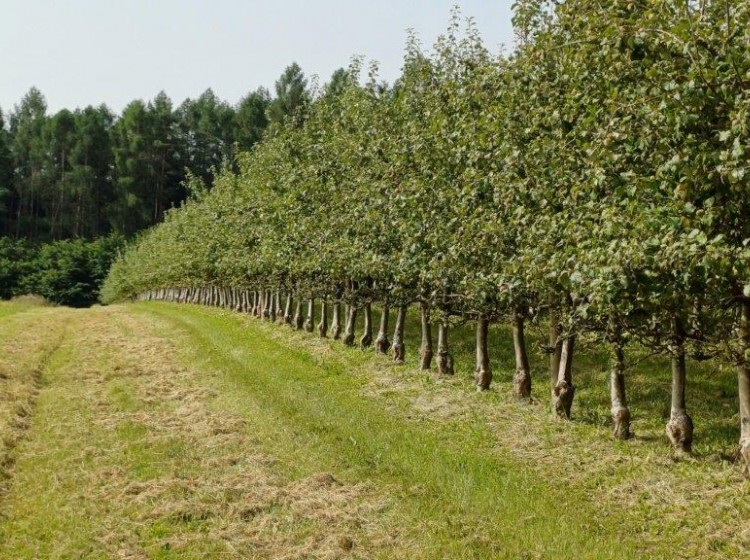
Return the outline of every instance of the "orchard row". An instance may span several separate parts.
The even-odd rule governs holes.
[[[512,322],[516,357],[515,393],[527,399],[532,389],[524,332],[528,320],[549,323],[553,412],[569,418],[574,396],[574,347],[581,334],[598,337],[610,350],[612,410],[615,437],[628,438],[631,432],[626,390],[629,348],[636,344],[671,357],[673,368],[672,404],[667,433],[677,449],[690,452],[694,430],[685,399],[686,359],[716,359],[734,363],[738,376],[741,457],[750,465],[750,192],[748,165],[750,122],[750,3],[666,0],[657,2],[567,0],[563,2],[518,1],[514,20],[518,42],[512,55],[490,55],[469,23],[465,30],[455,21],[429,52],[412,39],[407,46],[402,76],[392,87],[380,84],[374,67],[363,80],[361,64],[355,60],[344,81],[318,92],[307,106],[238,160],[236,167],[219,173],[210,191],[193,181],[194,196],[131,246],[114,265],[103,291],[107,300],[142,297],[221,304],[263,315],[275,314],[304,327],[301,305],[307,303],[311,322],[316,298],[333,304],[332,334],[353,345],[356,313],[366,316],[362,346],[388,347],[388,313],[374,342],[370,308],[374,302],[398,312],[393,337],[394,359],[403,360],[403,323],[408,305],[418,303],[422,318],[421,367],[429,368],[433,360],[432,328],[438,328],[437,367],[443,373],[453,371],[447,334],[456,320],[476,323],[476,386],[484,391],[492,381],[486,331],[490,322]],[[329,331],[325,315],[318,328],[322,336]]]

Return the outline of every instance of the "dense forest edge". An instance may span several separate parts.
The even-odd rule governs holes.
[[[236,153],[250,150],[269,128],[280,124],[311,96],[307,78],[296,63],[290,64],[276,82],[273,96],[266,88],[257,88],[234,105],[219,99],[211,89],[176,106],[163,91],[149,101],[134,100],[118,115],[104,105],[48,113],[47,102],[41,91],[33,87],[6,117],[0,108],[0,298],[30,293],[40,294],[55,303],[84,307],[97,301],[101,282],[124,240],[161,221],[166,210],[180,205],[189,194],[190,183],[211,187],[216,171],[224,165],[232,166]],[[341,79],[342,69],[331,77],[334,82]]]
[[[366,71],[356,60],[345,74],[344,87],[322,89],[263,140],[217,176],[210,191],[201,189],[130,247],[114,264],[103,289],[104,300],[155,299],[225,306],[334,338],[392,354],[396,362],[404,361],[403,326],[409,305],[421,309],[421,369],[453,374],[449,334],[455,323],[472,322],[476,331],[475,385],[482,392],[494,383],[487,327],[496,322],[512,323],[516,373],[510,386],[519,399],[529,399],[532,389],[525,328],[543,324],[549,331],[551,407],[555,417],[570,418],[576,390],[574,355],[579,344],[596,339],[610,354],[611,422],[615,439],[630,439],[633,428],[626,383],[636,347],[670,358],[673,375],[670,413],[665,432],[678,452],[691,453],[695,429],[686,402],[687,363],[713,360],[734,365],[738,380],[737,445],[732,454],[747,471],[750,459],[750,205],[746,176],[750,122],[750,25],[750,4],[715,1],[641,3],[623,0],[550,2],[529,0],[515,4],[516,51],[509,55],[491,55],[470,22],[463,32],[459,16],[429,52],[413,37],[407,47],[402,77],[390,87],[379,82],[376,66]],[[382,314],[377,335],[371,308],[377,302],[396,316],[392,339],[388,312]],[[353,331],[359,313],[366,317],[361,338]]]

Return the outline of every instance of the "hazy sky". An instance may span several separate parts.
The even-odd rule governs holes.
[[[487,46],[496,52],[501,44],[512,47],[511,0],[87,0],[0,0],[0,107],[8,112],[33,85],[46,95],[50,111],[105,103],[118,112],[134,98],[149,99],[163,89],[176,104],[188,97],[197,97],[210,86],[219,97],[233,103],[262,84],[270,89],[287,64],[296,60],[308,76],[316,74],[325,82],[336,68],[347,65],[352,55],[359,54],[380,62],[382,77],[391,83],[399,74],[407,28],[414,28],[427,46],[432,44],[436,36],[446,29],[452,5],[459,5],[464,16],[473,16]]]

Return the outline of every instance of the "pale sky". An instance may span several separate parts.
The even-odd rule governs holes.
[[[447,28],[452,6],[459,5],[463,16],[473,16],[488,48],[496,53],[502,45],[513,47],[510,0],[83,0],[0,0],[0,106],[6,114],[32,86],[38,87],[47,98],[50,112],[104,103],[117,112],[135,98],[150,99],[163,89],[177,105],[187,97],[194,98],[210,87],[221,98],[233,104],[260,85],[272,90],[274,82],[289,63],[296,60],[308,77],[317,74],[324,83],[336,68],[347,66],[353,54],[379,61],[382,78],[391,82],[398,76],[408,27],[414,29],[427,47]]]

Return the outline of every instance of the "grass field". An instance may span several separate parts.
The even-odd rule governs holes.
[[[662,432],[669,406],[669,365],[648,359],[628,373],[636,439],[615,443],[609,438],[606,357],[592,344],[576,356],[576,399],[573,422],[552,421],[548,412],[545,355],[532,352],[537,400],[520,404],[508,392],[513,363],[508,330],[496,327],[491,336],[496,381],[490,393],[475,393],[471,380],[472,341],[470,325],[454,331],[457,376],[446,378],[416,372],[417,320],[409,321],[410,361],[398,368],[379,356],[221,310],[154,303],[76,310],[18,303],[0,305],[0,431],[3,474],[0,487],[0,558],[594,558],[738,558],[750,555],[750,488],[731,459],[737,434],[733,371],[712,363],[690,371],[689,405],[697,426],[694,458],[674,456]]]

